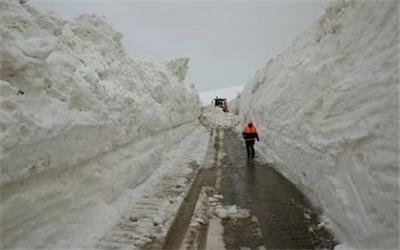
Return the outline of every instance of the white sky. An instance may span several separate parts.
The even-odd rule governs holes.
[[[185,1],[138,1],[118,0],[112,1],[80,0],[30,0],[29,3],[41,9],[49,9],[53,10],[65,19],[71,19],[79,14],[88,13],[93,13],[106,16],[124,36],[123,42],[128,52],[133,56],[149,55],[162,59],[166,59],[178,56],[187,56],[191,57],[190,68],[186,79],[186,83],[193,83],[199,91],[203,91],[244,84],[252,77],[257,69],[270,58],[286,49],[296,37],[321,14],[328,3],[328,0],[299,0],[249,1],[228,0],[210,1],[191,0]]]
[[[212,90],[204,91],[199,93],[200,100],[202,101],[203,105],[209,105],[211,101],[212,100],[217,97],[224,98],[226,98],[228,102],[232,100],[237,97],[238,94],[243,90],[244,86],[245,85],[239,85],[235,86],[223,88]]]

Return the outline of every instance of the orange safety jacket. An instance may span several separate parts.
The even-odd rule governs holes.
[[[259,140],[258,133],[256,127],[255,127],[253,122],[252,124],[254,125],[251,127],[248,126],[250,122],[249,122],[247,123],[246,123],[242,130],[242,135],[243,139],[248,140],[255,140],[255,139]]]
[[[253,126],[251,127],[248,126],[249,123],[246,123],[242,130],[242,132],[247,133],[257,133],[257,130],[253,122]]]

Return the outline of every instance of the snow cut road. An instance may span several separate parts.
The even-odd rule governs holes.
[[[275,249],[333,249],[336,243],[332,235],[320,224],[318,213],[311,205],[307,198],[291,183],[269,165],[259,163],[257,160],[247,160],[244,147],[238,134],[231,130],[225,132],[225,144],[226,156],[222,167],[221,188],[220,192],[224,197],[223,202],[227,205],[234,205],[244,208],[249,209],[252,216],[248,218],[235,220],[227,219],[223,220],[225,245],[229,249],[234,249],[240,247]]]
[[[257,160],[249,161],[245,158],[245,149],[238,133],[230,129],[220,129],[213,129],[212,138],[203,166],[199,171],[178,212],[175,220],[172,224],[162,248],[167,249],[306,249],[333,249],[337,243],[332,235],[319,220],[318,210],[314,209],[306,197],[291,183],[269,165],[261,164]],[[150,248],[158,246],[153,244]]]

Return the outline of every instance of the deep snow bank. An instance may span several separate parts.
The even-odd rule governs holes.
[[[178,125],[196,119],[201,112],[197,94],[182,83],[187,70],[188,58],[173,60],[165,63],[149,58],[129,58],[121,44],[121,34],[117,32],[103,19],[93,15],[83,15],[70,22],[64,21],[53,15],[42,13],[28,6],[24,8],[15,1],[1,1],[0,6],[0,30],[1,34],[0,49],[0,142],[1,185],[44,171],[42,170],[71,166],[131,141]]]
[[[310,197],[322,207],[340,241],[351,246],[363,248],[397,248],[399,229],[399,193],[398,130],[399,36],[398,1],[384,0],[380,1],[338,1],[330,5],[324,14],[311,27],[298,37],[291,47],[259,69],[254,78],[247,85],[236,103],[236,112],[240,113],[241,119],[252,118],[256,123],[265,146],[261,149],[271,161],[294,180],[303,186]]]
[[[15,1],[0,1],[0,171],[1,205],[0,248],[50,248],[93,247],[92,243],[108,228],[113,226],[125,208],[118,200],[125,200],[124,193],[128,190],[132,193],[136,192],[136,187],[150,176],[157,168],[161,168],[163,159],[167,159],[172,145],[180,146],[195,130],[199,138],[197,118],[200,114],[200,100],[195,91],[182,83],[187,70],[188,58],[179,58],[164,62],[149,58],[130,58],[125,52],[121,42],[121,34],[117,32],[103,19],[93,15],[83,15],[68,23],[51,14],[42,13],[28,6],[23,7]],[[195,144],[200,149],[204,140]]]

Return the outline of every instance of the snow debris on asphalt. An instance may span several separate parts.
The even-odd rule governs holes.
[[[224,229],[222,224],[222,220],[230,219],[233,220],[242,219],[251,217],[249,209],[242,209],[235,205],[223,205],[223,196],[215,193],[217,192],[214,188],[206,186],[202,188],[198,199],[188,228],[183,241],[182,249],[186,249],[199,247],[204,239],[204,233],[207,233],[206,240],[207,249],[225,249],[225,245],[223,239]]]
[[[198,249],[202,243],[204,239],[204,235],[207,231],[209,223],[209,212],[208,201],[207,201],[209,194],[214,192],[214,189],[207,186],[201,188],[201,190],[199,194],[198,199],[195,206],[190,223],[186,232],[180,249]]]
[[[246,218],[250,217],[250,211],[247,209],[243,209],[239,208],[235,205],[228,206],[216,205],[213,210],[214,215],[215,215],[222,219],[232,218]]]

